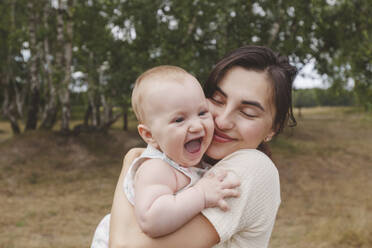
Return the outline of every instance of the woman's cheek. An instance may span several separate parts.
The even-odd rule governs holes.
[[[247,122],[240,126],[240,132],[245,143],[250,144],[251,148],[255,147],[256,144],[260,144],[262,140],[262,127],[260,127],[260,123],[259,122],[249,121],[245,121]]]
[[[233,152],[233,151],[227,148],[230,148],[225,146],[227,145],[223,145],[215,143],[212,141],[206,152],[206,155],[213,159],[220,160],[218,159],[222,159]]]

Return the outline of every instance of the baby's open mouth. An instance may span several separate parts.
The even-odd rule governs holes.
[[[195,153],[200,151],[202,141],[202,137],[199,138],[191,140],[186,143],[185,144],[184,146],[186,150],[190,153]]]

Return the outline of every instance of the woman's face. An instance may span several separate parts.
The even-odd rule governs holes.
[[[245,69],[242,67],[237,66],[230,69],[219,83],[217,89],[209,100],[210,111],[213,117],[215,125],[214,135],[211,144],[206,153],[210,157],[214,159],[221,159],[230,154],[240,149],[256,149],[263,140],[270,140],[275,133],[273,130],[273,121],[275,114],[275,108],[272,101],[272,89],[269,81],[265,73]]]

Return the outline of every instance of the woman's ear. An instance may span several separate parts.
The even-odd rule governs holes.
[[[268,133],[264,139],[264,142],[268,142],[272,139],[276,132],[272,130],[270,133]]]
[[[140,124],[137,126],[138,132],[144,141],[148,144],[158,149],[159,147],[157,143],[154,139],[152,135],[151,131],[146,125]]]

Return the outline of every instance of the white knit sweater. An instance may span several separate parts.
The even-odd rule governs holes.
[[[241,187],[240,185],[241,194],[239,198],[231,198],[227,200],[230,207],[229,212],[223,212],[217,208],[209,208],[202,211],[202,213],[211,223],[219,234],[220,243],[213,247],[236,248],[234,247],[255,248],[264,248],[268,246],[277,211],[280,204],[280,185],[278,172],[272,161],[263,153],[254,149],[242,149],[231,154],[216,164],[212,169],[220,168],[232,170],[240,177],[241,181]]]

